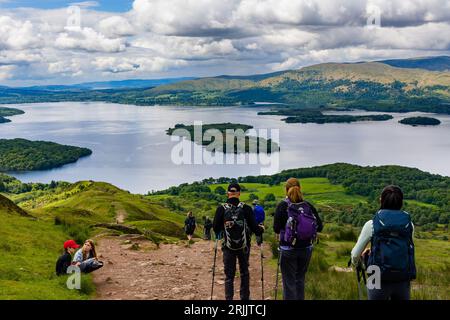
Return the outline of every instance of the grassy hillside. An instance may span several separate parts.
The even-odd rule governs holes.
[[[56,188],[50,191],[21,193],[11,196],[20,206],[27,209],[38,217],[52,219],[58,224],[62,225],[71,236],[79,240],[84,240],[90,235],[98,233],[106,227],[94,227],[100,224],[114,224],[118,222],[125,225],[132,225],[136,222],[151,221],[162,228],[145,227],[139,230],[142,234],[147,231],[153,240],[168,241],[179,239],[182,235],[181,231],[184,221],[184,214],[174,214],[162,206],[146,199],[142,196],[131,194],[107,183],[86,181]]]
[[[0,299],[89,299],[94,291],[89,277],[83,277],[82,291],[70,291],[65,286],[66,277],[58,278],[54,275],[55,261],[62,252],[62,244],[68,238],[60,227],[55,227],[52,222],[33,218],[26,215],[24,210],[14,205],[11,201],[0,195],[0,285]]]
[[[0,252],[0,299],[90,299],[95,291],[90,276],[83,277],[82,291],[71,291],[65,288],[65,278],[57,278],[54,274],[55,263],[62,250],[62,243],[71,237],[80,243],[87,239],[102,234],[119,235],[123,233],[139,233],[156,243],[177,241],[184,237],[183,230],[184,214],[175,214],[163,207],[138,195],[133,195],[109,184],[86,181],[73,184],[60,183],[51,188],[7,195],[21,206],[16,206],[13,202],[0,195]],[[33,217],[26,217],[29,212]]]

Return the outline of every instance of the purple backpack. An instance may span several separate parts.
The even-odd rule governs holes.
[[[281,231],[281,239],[293,246],[298,240],[303,241],[308,241],[312,242],[316,238],[317,232],[317,225],[316,218],[313,213],[311,206],[306,202],[296,203],[292,203],[289,199],[285,199],[288,205],[287,214],[288,212],[288,220],[286,224],[285,229]]]

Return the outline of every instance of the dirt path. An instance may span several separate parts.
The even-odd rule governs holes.
[[[113,237],[99,239],[98,250],[101,259],[105,262],[105,266],[94,274],[94,282],[97,288],[97,299],[116,300],[124,299],[143,300],[205,300],[210,299],[214,246],[214,242],[199,240],[187,248],[186,243],[179,244],[161,245],[158,250],[151,242],[144,240]],[[251,290],[251,300],[261,299],[261,280],[260,251],[258,247],[252,246],[250,262]],[[221,249],[218,250],[214,295],[214,299],[224,299],[224,276]],[[265,281],[265,298],[272,298],[276,269],[270,267],[265,259],[264,269]],[[235,299],[239,298],[239,280],[238,276],[235,281]],[[268,244],[264,248],[264,253],[268,258],[271,254]]]
[[[117,208],[116,209],[116,223],[119,224],[123,224],[128,215],[126,211],[121,207]]]

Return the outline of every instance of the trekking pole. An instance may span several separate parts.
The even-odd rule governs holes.
[[[261,258],[261,276],[262,294],[262,300],[266,299],[265,298],[264,291],[264,268],[263,257],[264,259],[263,253],[263,249],[262,244],[263,236],[261,235],[260,256]]]
[[[279,247],[278,249],[278,254],[279,254],[277,266],[276,280],[275,289],[275,300],[277,300],[278,287],[279,277],[279,273],[281,258],[281,251]]]
[[[215,279],[215,274],[216,262],[217,254],[218,242],[219,240],[217,235],[216,234],[215,245],[214,254],[213,271],[212,279],[211,296],[211,300],[213,300],[214,283]]]
[[[357,263],[359,264],[355,266],[355,270],[357,281],[358,292],[358,296],[359,300],[362,300],[362,294],[360,282],[361,278],[360,271],[361,271],[360,262]],[[348,262],[348,266],[349,268],[352,264],[352,260],[350,257],[350,260]]]
[[[360,280],[361,278],[360,273],[360,269],[358,265],[356,268],[357,280],[358,288],[358,292],[359,300],[362,300],[362,294]]]

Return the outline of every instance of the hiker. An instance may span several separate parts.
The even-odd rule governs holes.
[[[362,229],[361,233],[356,244],[351,253],[351,257],[353,265],[358,265],[362,255],[368,254],[367,266],[375,265],[379,267],[381,271],[381,289],[368,289],[368,300],[410,300],[410,281],[416,278],[416,271],[414,257],[414,245],[413,240],[414,226],[411,220],[411,216],[406,212],[401,210],[403,205],[403,191],[397,186],[390,185],[384,188],[381,194],[380,201],[380,209],[375,215],[373,219],[366,222]],[[371,243],[371,249],[365,249],[369,242]]]
[[[189,241],[191,241],[196,228],[196,223],[195,218],[193,215],[192,211],[189,211],[187,215],[187,217],[185,221],[185,232],[187,236]]]
[[[209,217],[204,216],[203,218],[204,222],[204,240],[211,240],[211,236],[212,222]]]
[[[305,278],[311,257],[313,248],[313,241],[316,239],[317,233],[322,231],[323,225],[322,221],[313,205],[304,200],[299,180],[295,178],[291,178],[287,180],[285,188],[286,194],[286,199],[279,203],[276,209],[274,217],[274,231],[278,235],[279,239],[280,250],[279,265],[281,269],[283,288],[283,300],[304,300]]]
[[[85,242],[82,248],[78,250],[75,254],[73,261],[74,264],[79,267],[81,272],[86,273],[90,273],[99,269],[103,267],[103,262],[99,261],[97,256],[94,241],[88,238]]]
[[[213,223],[213,228],[216,235],[216,239],[221,239],[223,234],[222,248],[225,277],[225,298],[228,300],[233,300],[234,294],[234,281],[236,270],[236,259],[239,263],[241,281],[240,288],[240,296],[241,300],[250,300],[250,289],[249,260],[251,241],[251,232],[260,235],[264,232],[264,226],[256,223],[251,207],[243,203],[239,200],[241,188],[238,183],[231,183],[228,187],[227,193],[228,199],[226,203],[217,208]]]
[[[57,276],[67,275],[67,270],[72,264],[72,256],[75,252],[80,246],[73,240],[68,240],[63,245],[64,249],[64,253],[58,259],[56,263],[56,272]]]
[[[265,213],[264,209],[260,204],[259,206],[259,201],[256,199],[255,199],[252,204],[253,204],[253,215],[254,213],[256,223],[259,225],[259,224],[263,224],[265,220]],[[257,235],[256,237],[256,241],[258,246],[262,246],[261,245],[263,241],[262,239],[262,235]]]

